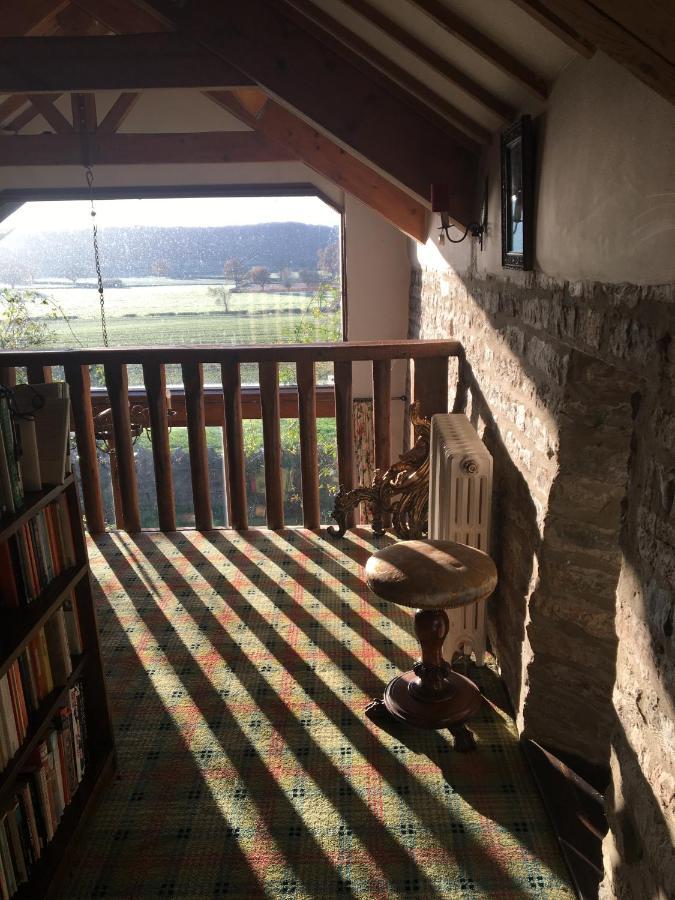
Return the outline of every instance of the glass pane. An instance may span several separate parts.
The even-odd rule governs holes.
[[[508,223],[509,227],[507,244],[509,252],[523,253],[523,224],[522,220],[523,210],[522,181],[522,143],[520,139],[507,146],[509,183],[508,192]]]

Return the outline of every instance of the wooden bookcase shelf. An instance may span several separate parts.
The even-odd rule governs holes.
[[[17,782],[38,746],[47,734],[59,711],[68,701],[70,689],[78,682],[82,684],[87,737],[85,774],[62,816],[53,838],[43,849],[41,858],[31,869],[29,880],[13,896],[19,900],[48,896],[51,885],[58,882],[68,856],[68,847],[98,795],[115,768],[114,740],[101,661],[96,616],[91,589],[87,552],[76,486],[73,476],[69,475],[63,484],[26,496],[23,509],[0,519],[0,544],[12,538],[18,530],[42,509],[65,493],[74,548],[77,564],[58,575],[33,602],[18,609],[0,608],[0,677],[4,676],[12,664],[69,595],[74,592],[84,653],[72,658],[72,671],[65,685],[55,688],[29,717],[28,732],[19,749],[0,773],[0,811],[6,808],[14,793]]]

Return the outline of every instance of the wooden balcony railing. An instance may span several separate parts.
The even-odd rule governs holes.
[[[0,383],[10,386],[16,382],[17,370],[24,367],[29,384],[52,380],[52,367],[62,367],[70,387],[72,426],[77,442],[82,493],[88,528],[93,535],[106,530],[94,425],[95,413],[110,408],[118,483],[119,518],[129,532],[140,531],[141,523],[130,422],[130,405],[146,405],[151,429],[159,524],[161,531],[176,530],[176,521],[169,441],[169,426],[185,426],[187,430],[196,528],[206,530],[213,527],[207,463],[206,427],[222,426],[225,457],[225,486],[230,527],[241,530],[248,528],[248,519],[242,422],[244,418],[262,418],[267,526],[276,529],[284,526],[281,465],[280,418],[299,418],[303,525],[316,530],[320,522],[316,420],[322,416],[336,416],[338,482],[347,489],[354,487],[354,445],[352,415],[352,362],[371,362],[375,457],[376,467],[387,467],[392,460],[390,444],[392,360],[409,360],[412,399],[418,401],[424,415],[448,411],[449,358],[457,359],[454,411],[463,411],[466,405],[466,365],[462,346],[456,341],[393,341],[236,347],[208,346],[105,349],[0,351]],[[179,364],[182,371],[183,388],[171,388],[171,405],[174,413],[169,421],[166,400],[166,366]],[[241,387],[240,366],[257,363],[260,387]],[[316,385],[316,363],[333,363],[334,385]],[[279,364],[296,364],[296,386],[279,386]],[[142,366],[144,388],[129,388],[127,366]],[[91,388],[90,366],[103,366],[106,388]],[[219,366],[220,384],[204,386],[204,365]]]

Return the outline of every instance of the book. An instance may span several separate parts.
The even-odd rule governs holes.
[[[10,483],[10,494],[13,506],[9,509],[12,511],[18,509],[23,505],[23,486],[17,456],[17,444],[14,431],[12,416],[10,409],[8,396],[0,393],[0,430],[3,440],[4,452]]]
[[[37,445],[42,486],[58,484],[62,484],[65,478],[70,438],[70,402],[67,382],[48,383],[29,385],[17,385],[14,389],[15,400],[19,407],[30,411],[34,419]]]
[[[16,423],[21,449],[20,464],[24,490],[35,492],[40,491],[42,487],[35,422],[33,418],[17,418]]]

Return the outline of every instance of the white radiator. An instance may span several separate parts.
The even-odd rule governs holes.
[[[459,542],[488,552],[493,471],[492,457],[467,418],[464,414],[437,414],[432,417],[431,436],[429,502],[429,538]],[[486,646],[486,600],[462,608],[446,610],[450,623],[450,629],[444,645],[444,657],[450,661],[456,652],[474,653],[477,665],[483,666]]]

